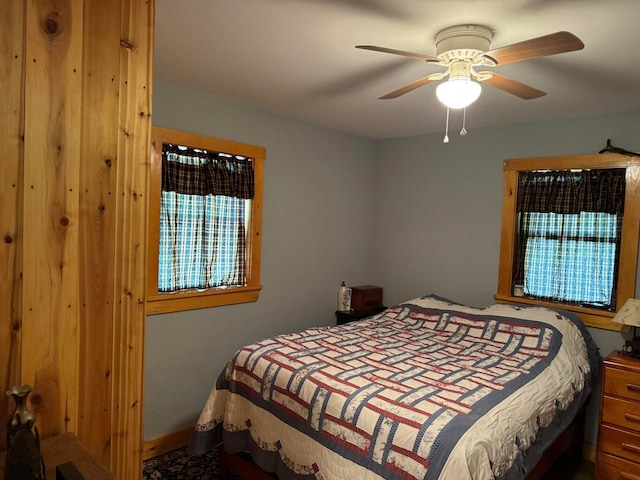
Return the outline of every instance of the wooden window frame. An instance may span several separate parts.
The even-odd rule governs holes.
[[[152,127],[151,140],[151,155],[149,196],[149,233],[146,308],[147,314],[156,314],[251,302],[257,301],[262,287],[260,282],[262,212],[264,165],[266,154],[266,148],[207,136],[159,127]],[[254,197],[250,202],[250,217],[247,236],[246,277],[246,286],[230,288],[213,288],[202,291],[185,291],[164,294],[158,293],[158,269],[162,164],[162,144],[174,144],[254,158]]]
[[[617,282],[616,308],[620,309],[628,298],[634,298],[637,270],[638,243],[640,224],[640,158],[611,153],[588,155],[548,157],[504,160],[504,183],[500,254],[497,292],[494,297],[498,303],[515,303],[536,305],[559,308],[577,313],[586,325],[603,329],[621,331],[629,328],[611,321],[617,312],[577,306],[561,302],[552,302],[513,296],[512,291],[512,281],[517,238],[516,205],[518,191],[518,173],[522,171],[626,168],[625,202]]]

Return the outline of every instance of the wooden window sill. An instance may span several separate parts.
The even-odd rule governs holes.
[[[148,296],[146,302],[146,313],[150,315],[154,314],[174,312],[219,306],[254,302],[258,300],[260,291],[262,287],[261,285],[237,288],[221,289],[212,289],[200,292],[189,292],[170,294],[160,294]]]
[[[508,295],[495,294],[494,297],[497,303],[508,304],[523,304],[551,308],[556,308],[573,312],[577,314],[582,320],[586,326],[616,331],[628,331],[628,327],[613,322],[613,317],[615,316],[615,312],[604,311],[562,303],[551,303],[535,299],[524,297],[519,297]]]

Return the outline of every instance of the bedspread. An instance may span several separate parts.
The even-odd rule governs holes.
[[[197,423],[192,452],[212,441],[202,439],[224,429],[225,442],[232,444],[234,438],[251,436],[251,442],[263,450],[275,451],[293,471],[311,478],[449,479],[491,479],[505,476],[522,453],[535,442],[539,431],[550,425],[559,414],[586,397],[598,356],[583,324],[556,310],[499,305],[481,309],[458,305],[432,295],[402,303],[368,319],[336,327],[322,327],[266,339],[238,350],[218,379]]]

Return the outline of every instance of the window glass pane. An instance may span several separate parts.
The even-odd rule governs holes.
[[[573,215],[549,213],[529,212],[521,215],[523,238],[525,242],[524,271],[524,290],[525,294],[535,297],[601,306],[609,306],[613,300],[616,258],[617,251],[619,247],[620,220],[617,215],[592,212],[583,212]]]
[[[203,289],[217,287],[244,286],[246,282],[245,277],[245,257],[244,253],[246,229],[246,199],[210,195],[204,196],[189,195],[163,191],[161,195],[158,279],[158,292],[169,292],[187,289]]]

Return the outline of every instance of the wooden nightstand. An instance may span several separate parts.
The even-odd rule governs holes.
[[[600,409],[600,416],[596,463],[596,480],[622,479],[633,480],[640,480],[640,360],[615,351],[605,358],[604,363]]]
[[[342,325],[354,321],[360,320],[367,317],[371,316],[384,311],[387,307],[383,306],[383,307],[376,309],[372,311],[364,312],[359,312],[353,311],[349,312],[337,311],[335,312],[337,325]]]

